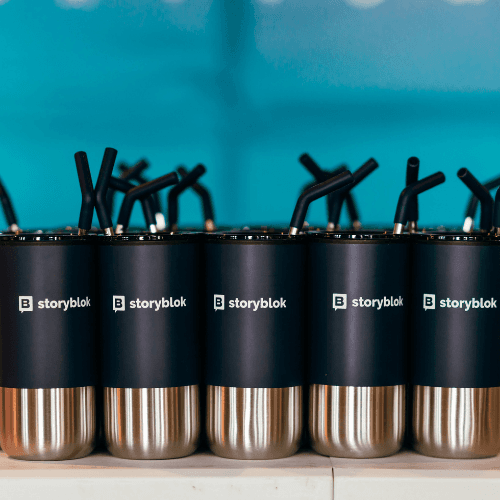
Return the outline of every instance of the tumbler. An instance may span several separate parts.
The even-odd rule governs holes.
[[[31,460],[64,460],[86,456],[93,450],[96,434],[95,387],[96,383],[95,320],[96,305],[95,288],[95,249],[92,236],[25,234],[19,236],[0,236],[0,280],[2,284],[0,288],[0,440],[3,450],[12,458]]]
[[[426,455],[443,458],[482,458],[496,455],[500,450],[500,368],[497,360],[500,349],[500,337],[497,330],[500,319],[498,305],[500,272],[498,265],[500,250],[497,243],[486,235],[446,234],[419,234],[413,237],[412,322],[412,339],[413,431],[414,449]]]
[[[164,459],[181,457],[193,453],[197,447],[200,431],[199,386],[200,381],[199,352],[200,279],[201,275],[199,235],[189,234],[126,234],[110,237],[102,237],[99,246],[100,321],[102,344],[102,384],[104,388],[105,438],[109,452],[118,457],[132,459]]]
[[[206,429],[210,448],[215,454],[226,458],[245,459],[270,459],[286,457],[297,451],[302,433],[302,395],[304,379],[304,337],[306,300],[305,289],[305,247],[301,236],[290,239],[287,235],[252,231],[213,233],[205,236],[206,302],[206,351],[207,417]]]
[[[407,236],[380,232],[321,232],[308,234],[309,358],[308,368],[310,389],[309,406],[309,427],[313,449],[323,455],[352,458],[373,458],[393,454],[401,448],[405,426],[405,410],[406,358],[409,299],[409,245]]]

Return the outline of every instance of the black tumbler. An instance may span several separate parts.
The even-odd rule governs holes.
[[[306,302],[305,275],[305,245],[302,235],[291,238],[283,234],[258,231],[236,231],[236,232],[205,234],[206,304],[206,336],[207,434],[211,450],[219,456],[237,459],[271,459],[289,456],[297,451],[302,433],[302,396],[304,380],[304,343]]]
[[[393,454],[401,448],[405,429],[405,394],[407,379],[407,353],[409,294],[409,245],[407,236],[383,232],[320,232],[308,234],[308,292],[309,301],[308,336],[309,352],[308,375],[310,387],[309,410],[309,427],[313,448],[323,455],[353,458],[373,458]]]
[[[0,237],[0,326],[0,396],[1,412],[0,439],[3,450],[13,458],[28,460],[64,460],[86,456],[93,450],[96,437],[95,387],[97,378],[95,332],[95,316],[97,308],[95,289],[96,260],[94,238],[59,234],[23,234],[19,236],[4,236]]]
[[[498,361],[500,342],[498,327],[500,323],[499,294],[500,272],[500,249],[497,242],[485,234],[435,233],[413,235],[412,319],[411,380],[413,387],[413,439],[415,449],[426,455],[444,458],[479,458],[493,456],[500,452],[500,365]]]
[[[99,247],[100,321],[102,343],[102,384],[104,388],[105,436],[108,449],[115,456],[131,459],[164,459],[181,457],[193,453],[197,447],[200,431],[199,387],[200,379],[199,329],[201,280],[200,259],[200,235],[179,233],[175,234],[129,234],[102,238]]]

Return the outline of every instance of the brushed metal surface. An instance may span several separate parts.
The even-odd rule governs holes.
[[[282,458],[292,455],[298,450],[302,433],[302,386],[282,388],[245,388],[214,386],[208,385],[207,390],[207,418],[206,427],[209,444],[212,452],[224,458],[258,460]]]
[[[395,453],[401,448],[404,436],[405,424],[405,385],[374,387],[335,386],[315,384],[310,386],[309,407],[309,427],[313,450],[323,455],[348,458],[371,458],[387,456]]]
[[[429,456],[444,458],[468,459],[489,457],[497,455],[500,451],[500,387],[484,388],[447,388],[424,386],[413,386],[413,445],[416,451]]]
[[[186,386],[163,388],[104,388],[104,397],[105,419],[104,423],[106,446],[111,453],[120,458],[145,460],[178,458],[189,455],[195,451],[198,445],[200,430],[199,385]]]
[[[0,442],[4,451],[12,458],[27,460],[66,460],[84,457],[94,449],[96,438],[96,416],[95,387],[38,389],[0,388]]]

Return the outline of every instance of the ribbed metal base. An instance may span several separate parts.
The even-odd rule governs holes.
[[[259,460],[283,458],[292,455],[298,450],[302,431],[302,386],[282,388],[245,388],[214,386],[208,385],[207,390],[207,432],[210,448],[215,454],[225,458]]]
[[[310,386],[309,407],[309,427],[313,449],[322,455],[350,458],[371,458],[387,456],[396,453],[402,446],[405,427],[405,385],[378,387],[334,386],[315,384]]]
[[[198,445],[200,430],[199,385],[163,388],[104,388],[105,428],[106,447],[114,456],[127,459],[145,460],[179,458],[193,453]]]
[[[500,387],[484,388],[447,388],[424,386],[413,386],[413,445],[416,451],[429,456],[444,458],[469,459],[483,458],[497,455],[500,451]]]
[[[89,454],[95,446],[96,428],[95,388],[89,387],[41,389],[32,389],[0,388],[0,440],[3,450],[12,458],[27,460],[64,460],[80,458]]]

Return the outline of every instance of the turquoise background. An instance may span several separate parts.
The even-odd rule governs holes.
[[[95,183],[104,147],[118,148],[118,159],[132,163],[145,156],[152,162],[148,176],[163,175],[182,163],[190,168],[202,161],[208,168],[204,181],[213,191],[217,222],[231,224],[289,222],[300,187],[311,179],[296,160],[306,150],[326,168],[345,162],[354,169],[373,155],[381,167],[355,191],[363,222],[392,222],[399,192],[404,186],[406,159],[414,154],[421,158],[421,177],[440,169],[447,175],[447,183],[421,196],[421,223],[461,225],[468,192],[455,173],[464,165],[482,181],[499,173],[500,101],[500,1],[458,5],[441,0],[387,0],[374,8],[360,9],[343,0],[286,0],[273,4],[243,0],[187,0],[176,4],[153,0],[105,0],[72,6],[60,0],[0,0],[0,174],[12,197],[22,226],[31,228],[77,224],[80,199],[73,152],[87,150]],[[190,193],[181,198],[181,223],[201,222],[200,201]],[[324,223],[324,203],[312,204],[307,220]],[[134,223],[141,223],[140,208],[134,209]]]

